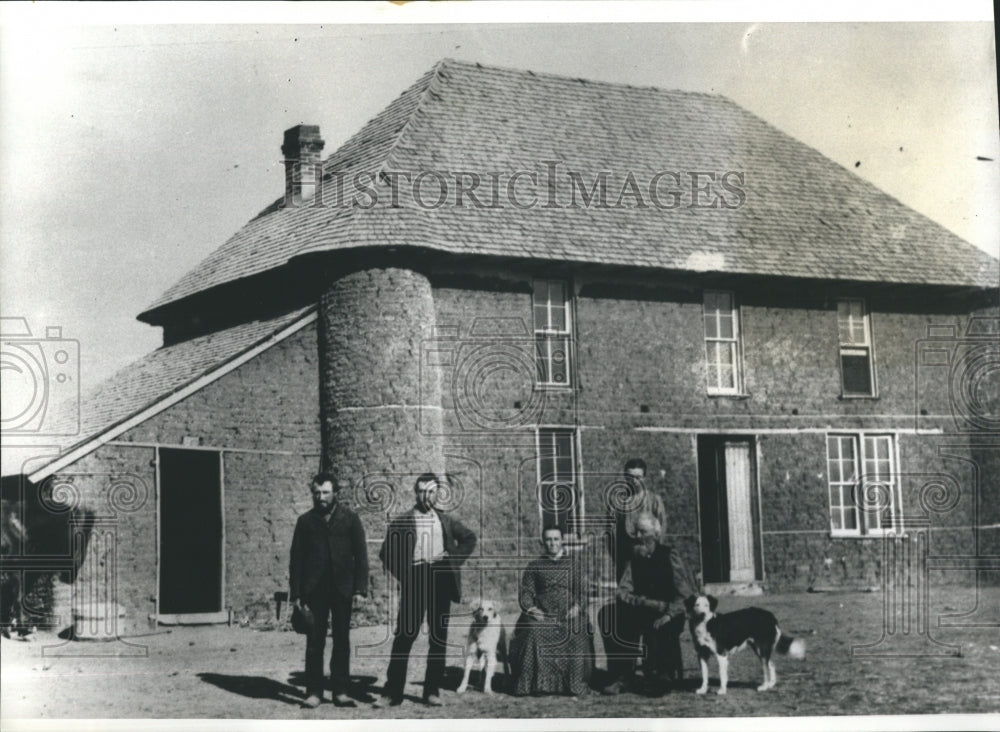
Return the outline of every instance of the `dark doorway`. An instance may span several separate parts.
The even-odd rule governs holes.
[[[159,453],[160,497],[159,614],[174,614],[218,612],[223,609],[223,541],[222,498],[219,453],[213,451],[160,448]]]
[[[753,437],[715,436],[698,436],[699,497],[703,582],[744,582],[762,579],[759,534],[759,510],[756,480],[755,447]]]

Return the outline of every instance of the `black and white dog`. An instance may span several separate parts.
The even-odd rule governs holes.
[[[720,681],[719,695],[726,694],[728,681],[728,654],[749,645],[761,660],[764,678],[763,684],[757,687],[757,691],[764,691],[776,685],[776,674],[772,656],[774,652],[800,659],[805,657],[805,642],[782,633],[772,612],[755,607],[747,608],[724,614],[714,612],[719,600],[709,595],[692,595],[685,600],[690,629],[701,667],[702,683],[696,693],[703,694],[708,691],[709,677],[708,661],[714,655],[718,662]]]

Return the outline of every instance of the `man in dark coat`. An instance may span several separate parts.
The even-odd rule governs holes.
[[[333,647],[330,665],[333,697],[337,705],[354,706],[354,702],[347,696],[350,658],[350,613],[368,593],[369,571],[365,533],[359,517],[338,499],[348,483],[342,479],[335,481],[329,473],[320,473],[313,478],[311,485],[314,508],[298,517],[291,544],[289,600],[299,608],[308,608],[314,620],[307,634],[306,662],[307,707],[317,707],[323,699],[323,660],[328,624],[331,617]]]
[[[383,695],[374,705],[379,708],[402,703],[409,656],[425,615],[430,629],[428,657],[423,692],[424,701],[431,706],[441,706],[440,687],[444,675],[448,617],[451,602],[461,603],[460,566],[476,547],[477,536],[459,521],[434,508],[439,481],[433,473],[420,475],[415,484],[415,507],[390,521],[380,553],[383,567],[399,581],[400,589],[399,613]]]
[[[680,660],[679,636],[683,629],[685,614],[683,603],[685,598],[696,593],[696,583],[684,560],[674,548],[660,543],[663,528],[658,518],[650,513],[641,513],[636,522],[636,536],[632,543],[631,559],[626,564],[617,589],[614,620],[610,634],[603,636],[611,681],[602,691],[606,694],[617,694],[634,685],[635,663],[640,651],[640,637],[645,647],[644,675],[651,681],[654,675],[673,670],[669,667]]]

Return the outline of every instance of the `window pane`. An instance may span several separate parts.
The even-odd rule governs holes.
[[[708,384],[713,387],[718,387],[719,383],[718,378],[720,357],[719,356],[721,344],[717,342],[706,342],[706,357],[708,373]]]
[[[855,351],[844,351],[841,355],[841,360],[843,383],[843,393],[849,395],[872,395],[869,359],[867,352]]]
[[[854,465],[852,461],[840,460],[833,460],[830,467],[831,473],[830,477],[832,482],[847,483],[854,481],[853,470]]]
[[[533,310],[534,316],[534,331],[544,331],[548,329],[548,309],[547,305],[536,300]]]
[[[890,456],[889,447],[889,438],[885,436],[866,436],[864,442],[864,447],[866,460],[877,460],[884,461],[888,460]]]
[[[533,292],[533,317],[536,336],[536,367],[538,383],[568,385],[569,381],[569,338],[551,338],[554,333],[568,334],[569,330],[569,305],[566,299],[568,289],[566,283],[559,281],[535,280]]]
[[[549,298],[548,291],[548,280],[534,280],[534,290],[533,292],[534,302],[539,305],[546,304]]]
[[[703,293],[704,303],[704,320],[706,344],[706,357],[709,389],[736,393],[739,385],[738,340],[739,331],[736,311],[733,306],[733,296],[729,292],[707,291]]]
[[[706,338],[717,338],[719,334],[718,318],[716,312],[706,312],[704,316],[705,326],[705,332]]]
[[[844,435],[827,435],[829,493],[831,506],[831,524],[834,530],[849,532],[857,532],[858,528],[854,494],[855,490],[857,466],[857,437]]]
[[[560,281],[535,280],[534,285],[533,304],[534,330],[539,331],[559,330],[564,332],[567,328],[566,284]]]
[[[839,341],[841,345],[850,345],[852,342],[849,322],[845,320],[839,320],[838,325]]]
[[[735,389],[735,373],[734,368],[735,344],[730,342],[708,342],[706,346],[707,352],[707,364],[709,372],[708,381],[710,385],[720,389]]]
[[[838,330],[841,345],[868,345],[869,341],[864,303],[860,300],[839,300],[838,305]]]
[[[840,447],[840,442],[838,437],[828,436],[827,441],[827,447],[830,460],[835,460],[839,458],[841,454]]]
[[[566,331],[566,308],[562,301],[554,301],[552,305],[549,325],[549,329],[564,332]]]
[[[863,317],[864,311],[862,300],[857,299],[843,299],[838,301],[838,319],[845,323],[849,321]]]
[[[720,388],[729,389],[735,389],[735,374],[731,362],[723,362],[719,364],[718,379],[718,384]]]
[[[547,481],[554,480],[555,476],[555,462],[556,456],[555,447],[553,443],[553,435],[551,431],[542,431],[539,436],[539,472],[542,480]]]
[[[578,491],[575,480],[574,445],[575,434],[572,430],[556,429],[539,430],[540,453],[538,457],[539,461],[541,480],[538,487],[538,496],[541,521],[541,527],[549,525],[560,525],[565,531],[572,532],[577,528],[577,513],[580,509]]]
[[[843,476],[843,481],[850,484],[854,484],[858,480],[857,469],[857,463],[853,460],[842,460]]]
[[[866,345],[868,341],[864,318],[859,318],[851,323],[851,344]]]
[[[548,351],[548,341],[544,338],[538,338],[536,342],[536,355],[537,377],[539,383],[551,383],[550,374],[550,367]]]
[[[853,464],[855,460],[854,438],[847,436],[835,436],[830,438],[831,444],[831,454],[836,455],[846,464]]]
[[[722,294],[714,291],[706,291],[704,294],[704,309],[706,314],[710,313],[714,313],[722,309],[722,303],[721,298]]]
[[[836,460],[830,460],[828,466],[830,482],[835,483],[844,482],[844,477],[843,465],[842,461]]]
[[[731,313],[723,313],[719,319],[719,338],[730,339],[735,338],[734,327],[734,321]]]

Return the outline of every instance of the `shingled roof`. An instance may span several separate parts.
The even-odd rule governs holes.
[[[83,397],[79,406],[79,429],[71,436],[61,439],[61,457],[35,469],[31,477],[37,480],[89,451],[128,428],[132,422],[144,420],[188,394],[205,386],[258,353],[274,345],[315,319],[315,308],[303,308],[272,319],[250,322],[158,349],[133,362],[103,382]],[[15,473],[19,466],[4,463],[3,474]],[[60,429],[58,424],[55,433],[69,431]]]
[[[510,205],[487,209],[449,204],[431,211],[404,199],[398,207],[386,206],[386,194],[374,208],[271,205],[147,308],[140,318],[155,321],[155,310],[207,289],[279,267],[305,254],[367,246],[402,247],[420,246],[444,252],[648,267],[676,271],[705,271],[803,278],[995,288],[1000,280],[999,262],[847,170],[722,96],[588,81],[442,60],[326,160],[324,170],[342,172],[347,180],[355,172],[473,171],[485,177],[491,172],[544,171],[546,161],[558,161],[560,200],[569,201],[568,171],[576,171],[588,185],[604,170],[620,181],[630,172],[642,183],[662,171],[743,172],[746,201],[736,209],[658,208],[623,208],[571,207],[518,209]]]

